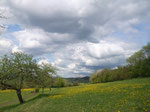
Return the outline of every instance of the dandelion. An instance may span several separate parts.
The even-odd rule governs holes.
[[[29,88],[25,89],[22,89],[22,91],[31,91],[36,89],[34,88]]]
[[[63,95],[55,95],[53,96],[49,96],[49,98],[51,98],[55,99],[63,97]]]
[[[0,93],[6,93],[11,92],[15,92],[15,90],[9,89],[7,90],[0,90]],[[35,89],[33,88],[29,88],[25,89],[20,90],[22,91],[30,91]]]
[[[148,109],[144,108],[144,111],[147,112],[147,110]]]
[[[0,90],[0,93],[4,93],[13,92],[16,90],[12,90],[10,89],[8,90]]]

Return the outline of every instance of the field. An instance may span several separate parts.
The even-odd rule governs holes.
[[[95,84],[89,84],[73,87],[69,87],[53,89],[52,89],[51,93],[47,88],[43,95],[39,93],[37,94],[32,93],[30,92],[34,89],[24,90],[23,92],[23,96],[26,101],[24,104],[20,105],[17,98],[16,93],[13,91],[0,91],[0,112],[6,111],[7,112],[150,112],[150,78],[140,78],[138,79],[126,80],[107,83]]]

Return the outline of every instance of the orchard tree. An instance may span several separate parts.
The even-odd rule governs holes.
[[[16,92],[21,105],[24,102],[21,93],[21,89],[23,88],[24,84],[32,81],[36,79],[35,78],[37,75],[37,71],[38,67],[34,58],[33,60],[33,56],[22,53],[16,52],[5,56],[1,57],[0,62],[0,87],[8,89],[12,89],[16,91]]]
[[[55,82],[55,86],[58,87],[64,87],[65,85],[65,80],[63,78],[59,77],[57,78],[56,78]]]
[[[56,72],[54,67],[50,64],[42,63],[39,68],[38,72],[38,76],[36,81],[40,88],[42,88],[42,93],[44,93],[44,88],[48,87],[48,89],[49,87],[51,91],[51,87],[53,84],[53,74],[57,73]]]

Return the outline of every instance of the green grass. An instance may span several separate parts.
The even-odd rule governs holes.
[[[19,103],[19,101],[15,91],[11,91],[13,92],[9,92],[1,93],[0,91],[0,107],[2,105],[6,105],[10,103],[14,104],[15,103]],[[32,91],[25,91],[23,92],[22,93],[23,99],[24,97],[27,101],[28,100],[34,97],[35,96],[37,95],[33,95],[35,94],[30,92]]]
[[[143,112],[147,111],[150,112],[150,78],[144,78],[140,79],[136,79],[120,81],[113,82],[100,84],[90,84],[73,87],[60,88],[54,89],[50,92],[49,92],[48,88],[45,93],[46,94],[38,94],[31,98],[26,99],[25,103],[21,105],[17,102],[14,103],[9,105],[0,107],[0,112],[2,111],[11,112]],[[17,101],[17,98],[14,92],[11,92],[7,93],[0,93],[0,104],[2,104],[5,102],[12,101],[16,99]],[[32,93],[29,91],[27,91],[23,93],[25,97],[30,95]]]

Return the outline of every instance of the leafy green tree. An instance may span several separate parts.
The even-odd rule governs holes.
[[[146,59],[150,59],[150,43],[147,44],[147,45],[142,48],[142,51]]]
[[[42,88],[42,93],[44,93],[44,88],[46,88],[46,87],[50,88],[51,91],[51,85],[52,87],[54,80],[53,82],[53,78],[52,75],[56,73],[55,69],[52,65],[51,67],[51,64],[47,64],[43,63],[42,64],[39,68],[37,80],[36,81],[40,88]]]
[[[140,50],[136,52],[131,56],[127,59],[128,64],[127,66],[119,67],[116,69],[102,69],[104,70],[94,72],[90,77],[90,82],[93,83],[98,83],[114,81],[119,80],[129,79],[139,77],[150,77],[150,43],[149,43]]]
[[[14,53],[9,54],[11,55],[6,55],[1,58],[0,61],[0,87],[8,89],[11,89],[16,90],[17,95],[19,100],[21,104],[24,102],[22,97],[21,90],[24,86],[25,83],[30,82],[34,80],[37,73],[36,72],[38,67],[34,58],[33,60],[33,56],[22,53],[17,53],[18,52]]]
[[[114,81],[127,79],[131,78],[129,74],[129,68],[126,66],[122,67],[119,67],[115,69],[104,69],[100,71],[100,70],[93,73],[90,77],[90,82],[93,83],[98,83],[109,82]]]
[[[55,86],[58,87],[64,87],[65,85],[65,80],[63,78],[59,77],[57,78],[56,78],[55,82]]]
[[[127,59],[128,65],[130,67],[131,71],[131,75],[133,75],[133,77],[146,77],[150,76],[150,43],[149,43],[140,50],[135,53],[130,57]]]

